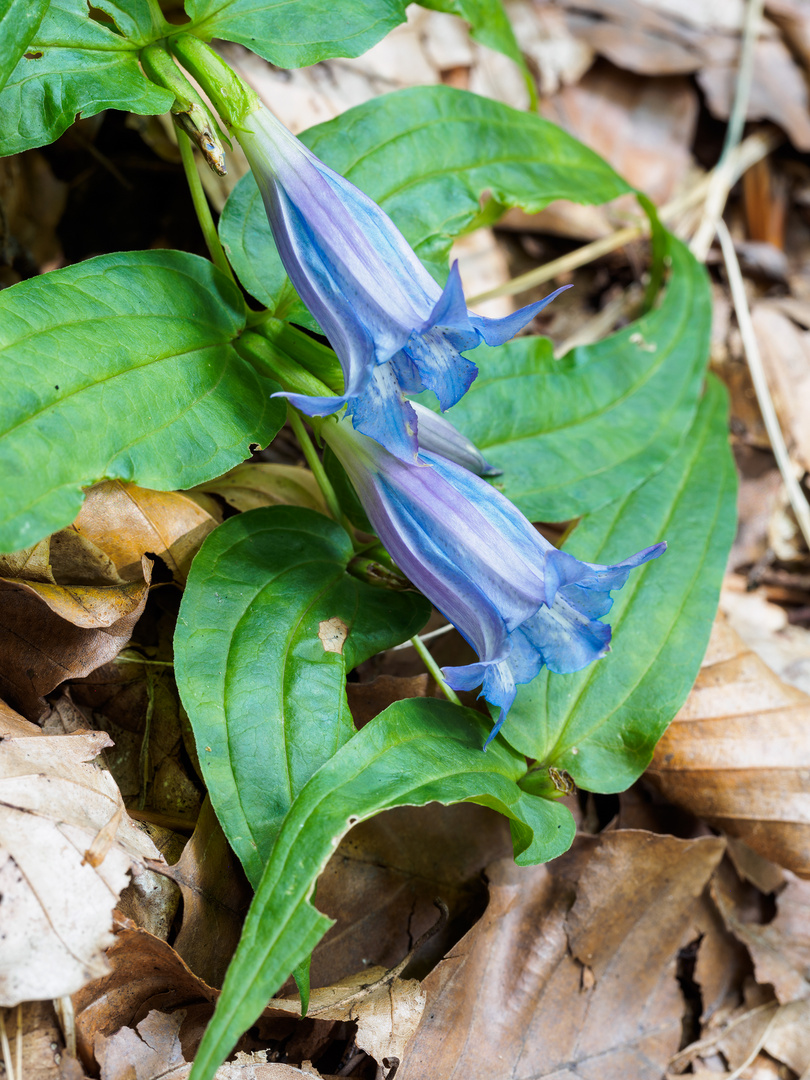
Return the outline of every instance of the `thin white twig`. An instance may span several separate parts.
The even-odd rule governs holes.
[[[425,642],[442,635],[454,629],[453,625],[449,623],[428,633],[419,635],[420,641]],[[414,647],[412,638],[410,640],[393,647],[389,651],[399,651]]]
[[[742,275],[732,239],[722,218],[715,225],[726,267],[733,302],[745,353],[763,420],[793,510],[806,543],[810,548],[810,507],[795,474],[769,389],[756,336],[754,330]]]

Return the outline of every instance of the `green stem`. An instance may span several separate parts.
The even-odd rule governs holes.
[[[415,650],[447,699],[457,705],[462,704],[456,693],[447,683],[440,668],[420,637],[416,635],[409,640]]]
[[[209,252],[212,260],[217,267],[235,282],[235,278],[219,239],[208,201],[197,168],[191,143],[188,136],[183,130],[176,128],[178,144],[195,211]]]
[[[264,371],[277,380],[286,391],[317,397],[332,396],[334,392],[318,378],[300,365],[282,349],[262,334],[247,330],[239,337],[237,345],[238,351],[259,369]]]
[[[320,488],[327,506],[335,521],[343,524],[344,518],[333,487],[327,476],[321,460],[300,416],[292,406],[288,405],[288,420],[299,443],[309,466]]]
[[[169,41],[169,47],[180,63],[199,83],[228,127],[239,129],[245,117],[262,106],[257,94],[241,80],[216,52],[194,35],[189,33],[183,33]]]

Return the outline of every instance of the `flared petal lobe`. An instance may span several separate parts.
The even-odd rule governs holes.
[[[613,566],[584,563],[553,547],[508,500],[484,480],[442,456],[422,450],[418,466],[401,461],[342,421],[325,424],[322,432],[350,476],[376,533],[402,570],[460,632],[477,653],[479,662],[443,671],[451,688],[470,691],[482,685],[481,695],[501,711],[489,739],[493,738],[503,723],[514,700],[517,685],[533,680],[544,666],[557,673],[575,673],[609,651],[611,628],[599,620],[612,607],[611,590],[622,588],[632,569],[662,554],[667,544],[658,543]]]
[[[344,377],[344,394],[315,398],[287,395],[299,409],[310,415],[324,416],[346,407],[356,429],[374,439],[403,461],[415,462],[418,454],[417,424],[404,394],[433,390],[443,411],[456,403],[470,387],[478,368],[462,354],[485,341],[490,345],[508,340],[532,319],[557,293],[502,319],[490,319],[468,312],[457,265],[453,266],[444,290],[434,281],[398,229],[382,209],[355,186],[325,165],[263,107],[248,115],[236,134],[259,187],[282,263],[305,304],[318,321],[340,361]]]

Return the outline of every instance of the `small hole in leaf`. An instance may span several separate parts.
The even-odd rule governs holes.
[[[43,55],[43,51],[32,51],[24,53],[25,59],[33,60],[40,59]]]

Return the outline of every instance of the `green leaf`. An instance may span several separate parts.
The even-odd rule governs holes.
[[[477,95],[443,86],[413,88],[378,97],[302,134],[301,139],[327,164],[344,175],[384,208],[438,280],[445,278],[451,242],[479,217],[481,194],[488,190],[502,207],[518,206],[535,213],[558,197],[584,203],[603,203],[632,190],[600,157],[549,121]],[[291,286],[283,286],[283,272],[255,181],[250,174],[237,184],[223,211],[219,229],[235,270],[248,291],[275,310],[289,302]]]
[[[534,82],[521,52],[512,26],[500,0],[420,0],[421,6],[435,10],[457,15],[464,19],[470,25],[471,37],[479,43],[503,54],[511,59],[520,67],[526,81],[532,107],[536,107],[537,94]]]
[[[184,28],[207,40],[215,37],[240,43],[280,68],[295,68],[308,66],[332,57],[358,57],[396,26],[405,21],[405,0],[354,0],[350,3],[326,4],[318,0],[186,0],[185,8],[193,24]]]
[[[677,453],[658,474],[627,497],[583,519],[564,548],[580,559],[610,564],[662,539],[668,540],[668,551],[659,559],[635,570],[619,594],[608,620],[614,628],[612,652],[574,676],[543,673],[530,684],[522,686],[502,732],[511,744],[543,765],[567,770],[579,786],[596,792],[619,792],[634,782],[648,764],[656,742],[689,693],[705,653],[736,522],[736,472],[728,441],[728,398],[721,383],[711,376],[692,429]]]
[[[239,356],[231,343],[244,327],[244,302],[237,288],[207,260],[179,251],[148,251],[103,256],[20,283],[0,293],[0,476],[0,551],[24,548],[73,521],[83,501],[82,488],[106,477],[130,480],[157,489],[187,488],[218,476],[244,459],[251,444],[267,445],[284,421],[285,403],[269,397],[278,387]]]
[[[221,825],[253,884],[257,884],[285,815],[305,783],[355,732],[345,693],[346,673],[369,656],[411,637],[424,625],[431,611],[427,602],[416,592],[396,593],[371,586],[346,573],[354,552],[350,538],[341,526],[313,510],[281,506],[250,511],[228,520],[206,539],[192,566],[178,621],[175,642],[175,672],[180,692],[193,727],[205,781]]]
[[[29,43],[39,27],[48,5],[49,0],[0,0],[0,91],[5,85],[10,75],[23,55]]]
[[[103,8],[120,21],[124,31],[136,36],[124,37],[111,26],[92,18],[86,0],[51,0],[49,7],[27,50],[19,60],[0,95],[0,157],[53,142],[80,116],[90,117],[110,107],[147,115],[168,111],[173,101],[173,94],[149,82],[140,69],[138,52],[154,28],[152,8],[143,0],[126,5],[126,13],[120,5],[104,0],[93,8]]]
[[[221,996],[196,1057],[191,1080],[209,1080],[243,1031],[252,1023],[289,974],[315,946],[333,922],[310,904],[316,880],[341,838],[351,826],[393,806],[475,801],[509,816],[517,860],[522,865],[552,859],[570,847],[574,831],[573,820],[564,805],[523,793],[516,782],[525,770],[525,761],[497,739],[485,754],[480,751],[488,726],[480,714],[436,700],[416,699],[396,702],[371,722],[316,773],[301,792],[287,816],[245,922],[242,939],[227,974]]]
[[[480,447],[489,461],[504,471],[496,485],[532,520],[563,521],[592,511],[622,496],[663,466],[676,449],[695,415],[709,349],[711,320],[711,298],[705,270],[679,241],[670,236],[671,275],[659,306],[619,332],[593,345],[575,348],[559,361],[554,359],[547,339],[521,337],[494,350],[482,345],[472,354],[480,372],[466,397],[445,415]]]

